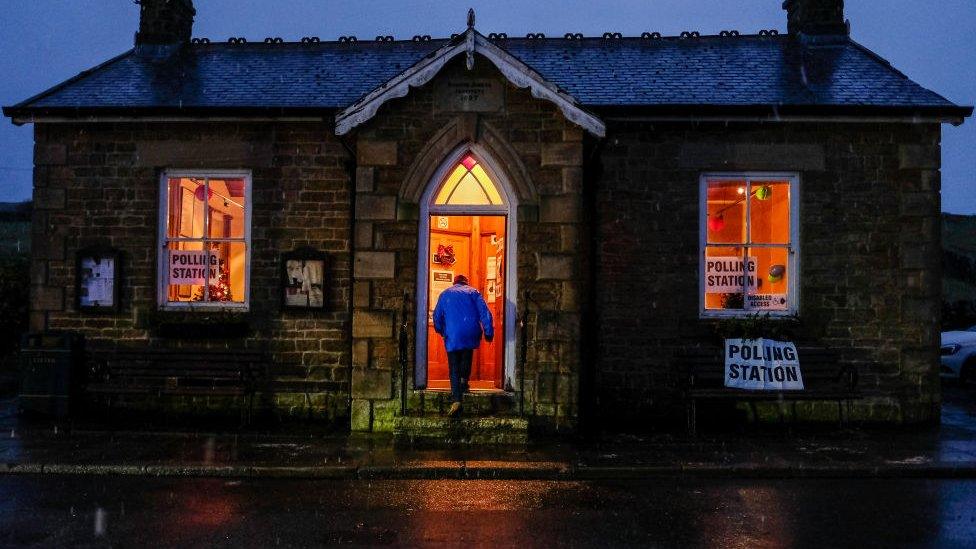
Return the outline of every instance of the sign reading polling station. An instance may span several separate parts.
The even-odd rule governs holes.
[[[796,347],[794,343],[762,339],[725,339],[725,386],[747,390],[763,391],[803,390],[804,386]]]

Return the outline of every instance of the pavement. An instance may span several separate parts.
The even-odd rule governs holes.
[[[185,478],[108,475],[0,475],[0,547],[310,547],[331,546],[444,547],[747,548],[858,548],[973,547],[976,536],[976,479],[666,479],[578,481],[544,480],[350,480]]]
[[[866,429],[838,429],[818,432],[782,431],[712,433],[693,438],[664,434],[613,434],[589,440],[547,441],[517,447],[467,446],[437,448],[396,446],[389,437],[335,433],[301,434],[276,432],[114,431],[98,426],[66,428],[50,422],[27,422],[17,416],[13,398],[0,401],[0,474],[130,475],[184,477],[374,479],[618,480],[656,478],[976,478],[976,387],[946,386],[942,425],[918,430]]]

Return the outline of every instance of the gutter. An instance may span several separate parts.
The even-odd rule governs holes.
[[[305,121],[326,122],[333,126],[336,109],[328,107],[214,107],[202,106],[180,107],[120,108],[116,107],[106,108],[68,107],[44,108],[22,108],[18,106],[3,107],[3,114],[11,119],[16,126],[33,123],[80,123],[151,122],[240,121]]]
[[[594,110],[601,114],[604,120],[620,122],[652,122],[673,121],[688,122],[783,122],[850,123],[948,123],[958,126],[973,114],[973,107],[952,105],[942,106],[872,106],[856,105],[844,106],[812,105],[791,105],[787,106],[765,105],[659,105],[655,106],[606,106]]]
[[[607,121],[624,122],[772,122],[815,123],[948,123],[958,127],[974,113],[973,107],[951,105],[937,106],[795,105],[685,105],[618,105],[584,106]],[[129,122],[264,121],[310,121],[334,123],[338,107],[210,107],[204,106],[131,108],[108,107],[98,108],[76,107],[28,108],[17,106],[3,107],[3,114],[11,118],[15,125],[34,123],[106,123]]]

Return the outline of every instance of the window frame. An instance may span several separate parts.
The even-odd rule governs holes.
[[[209,311],[220,310],[249,311],[251,280],[251,215],[253,207],[252,200],[252,174],[251,170],[187,169],[171,169],[162,171],[159,181],[157,248],[157,305],[159,310],[180,310],[184,311],[203,310]],[[168,288],[165,265],[167,265],[167,244],[172,241],[201,241],[214,240],[206,237],[198,238],[182,238],[170,239],[167,235],[169,212],[168,193],[168,181],[173,178],[232,179],[244,179],[244,238],[223,238],[215,240],[221,241],[245,243],[244,298],[242,302],[209,302],[199,301],[173,302],[168,300]]]
[[[447,159],[432,177],[432,189],[422,198],[427,206],[428,216],[441,215],[511,215],[511,206],[514,202],[507,185],[507,181],[502,182],[500,176],[474,147],[469,145],[458,150]],[[436,204],[437,196],[451,173],[467,155],[471,155],[484,170],[493,184],[501,199],[501,204],[490,205]]]
[[[800,184],[800,173],[793,172],[743,171],[745,172],[705,172],[700,175],[699,184],[699,257],[698,272],[699,316],[703,319],[728,318],[743,318],[759,314],[767,315],[771,318],[784,318],[798,316],[800,309]],[[750,183],[761,182],[788,182],[790,186],[789,214],[790,220],[789,234],[790,242],[785,245],[779,244],[752,244],[748,242],[739,244],[721,243],[710,243],[714,246],[754,248],[762,247],[779,248],[786,247],[788,252],[787,263],[787,309],[780,311],[762,311],[715,309],[706,309],[704,274],[707,247],[709,248],[707,222],[708,211],[707,202],[708,181],[717,179],[726,180],[740,179]],[[746,214],[748,222],[749,209],[747,200]]]

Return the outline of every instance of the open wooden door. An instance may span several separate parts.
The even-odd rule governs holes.
[[[483,341],[474,354],[469,385],[472,390],[497,390],[503,387],[505,335],[504,325],[505,311],[504,279],[505,241],[506,216],[430,216],[430,241],[427,346],[428,389],[450,389],[447,355],[443,340],[434,330],[432,315],[441,292],[452,285],[455,276],[462,274],[468,277],[471,286],[480,292],[492,314],[495,339],[491,344]]]

